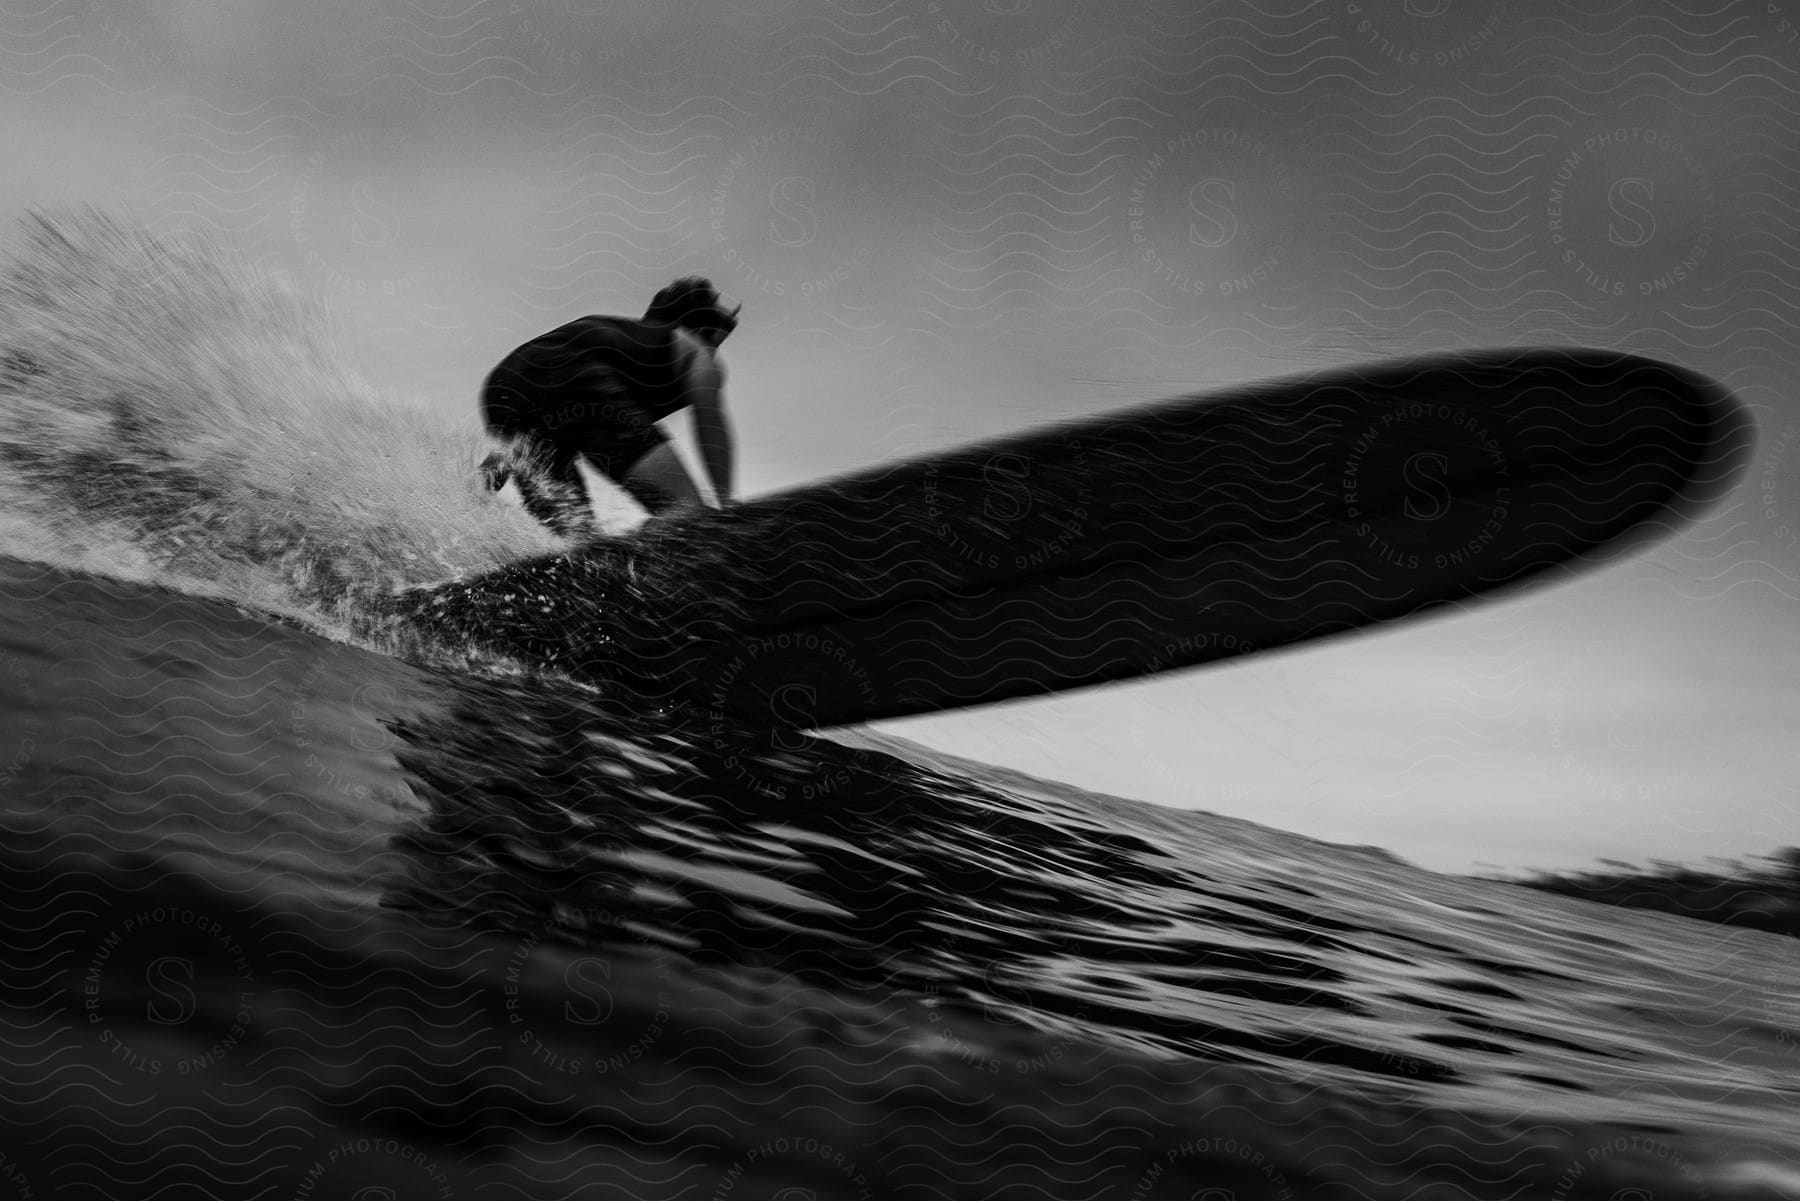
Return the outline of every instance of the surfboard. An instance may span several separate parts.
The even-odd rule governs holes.
[[[1691,371],[1640,357],[1592,350],[1522,349],[1427,357],[1276,379],[1051,425],[750,500],[409,595],[397,609],[436,636],[481,646],[723,721],[809,729],[1001,701],[1206,664],[1390,622],[1600,562],[1647,539],[1665,536],[1732,485],[1748,457],[1753,431],[1745,410],[1719,385]]]

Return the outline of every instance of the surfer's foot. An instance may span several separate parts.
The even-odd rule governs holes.
[[[488,489],[492,491],[499,491],[511,477],[512,471],[505,452],[496,451],[487,455],[480,465],[479,470]]]

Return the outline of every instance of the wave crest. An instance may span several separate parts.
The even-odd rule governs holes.
[[[373,387],[353,366],[347,333],[324,305],[204,234],[164,235],[92,210],[25,216],[17,246],[0,267],[0,550],[18,557],[138,578],[237,600],[342,631],[367,614],[369,598],[394,588],[482,570],[560,544],[523,513],[482,489],[475,465],[490,447],[472,414],[454,420],[421,398]]]

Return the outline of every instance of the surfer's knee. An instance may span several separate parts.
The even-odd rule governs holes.
[[[654,485],[639,481],[627,481],[626,490],[649,513],[656,516],[669,516],[701,509],[705,505],[696,497],[691,498],[678,496]]]
[[[670,444],[662,442],[645,454],[625,472],[622,485],[645,508],[658,516],[705,508],[704,499]]]

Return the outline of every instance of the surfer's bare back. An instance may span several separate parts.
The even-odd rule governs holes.
[[[734,445],[724,405],[724,370],[717,349],[737,324],[738,308],[727,311],[709,280],[690,275],[659,290],[641,319],[600,315],[583,316],[528,341],[507,355],[485,380],[481,396],[483,418],[489,432],[509,442],[507,450],[489,455],[481,467],[489,485],[497,490],[512,478],[529,512],[562,536],[579,537],[591,532],[591,503],[575,462],[582,456],[654,514],[703,506],[702,496],[657,422],[684,408],[691,409],[699,455],[719,505],[731,501]]]

